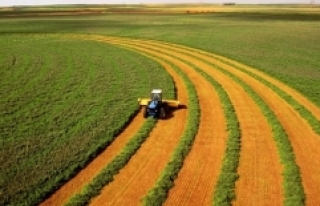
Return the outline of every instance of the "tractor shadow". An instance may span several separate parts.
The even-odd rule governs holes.
[[[189,108],[185,105],[179,105],[179,107],[177,108],[169,108],[167,112],[166,118],[162,119],[163,120],[168,120],[172,118],[174,118],[176,112],[180,111],[178,110],[183,110]]]

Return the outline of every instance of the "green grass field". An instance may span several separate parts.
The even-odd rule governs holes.
[[[235,7],[241,10],[191,13],[180,12],[175,8],[142,7],[142,11],[158,9],[177,10],[173,13],[158,14],[136,14],[131,11],[140,11],[140,7],[132,9],[128,14],[107,13],[76,16],[53,16],[47,15],[36,18],[34,10],[27,8],[18,10],[0,9],[0,162],[1,166],[0,183],[0,205],[13,201],[20,202],[39,188],[30,201],[37,202],[68,178],[88,161],[102,148],[111,142],[113,137],[124,127],[128,119],[137,111],[136,97],[148,95],[150,88],[157,87],[170,91],[168,96],[173,97],[172,84],[165,84],[172,79],[160,65],[145,57],[127,50],[97,42],[64,38],[63,33],[96,34],[158,40],[185,45],[222,55],[254,67],[275,77],[299,91],[320,107],[320,65],[319,61],[320,41],[320,20],[319,7],[285,6],[279,7],[271,6],[267,8],[262,6],[251,8]],[[58,8],[36,8],[42,12],[73,11],[72,7]],[[120,7],[112,7],[113,11],[122,11]],[[29,17],[18,17],[27,11]],[[13,17],[5,16],[9,14],[18,15]],[[105,11],[104,6],[97,9]],[[201,7],[193,6],[195,10]]]
[[[296,9],[306,10],[297,6],[290,8],[296,10],[288,12],[283,5],[274,13],[274,6],[268,10],[261,6],[260,11],[248,12],[225,12],[189,14],[166,14],[160,15],[142,14],[114,14],[62,17],[52,17],[0,18],[0,34],[8,33],[94,33],[108,35],[153,39],[178,43],[224,55],[262,70],[280,79],[304,94],[319,106],[320,104],[319,96],[320,86],[319,82],[320,72],[318,58],[318,53],[320,49],[320,29],[318,25],[320,20],[319,8],[307,8],[308,13],[297,12]]]
[[[1,192],[1,205],[8,201],[18,203],[24,202],[29,205],[27,198],[35,200],[41,196],[43,192],[51,190],[80,168],[102,148],[109,144],[112,140],[125,126],[130,118],[138,109],[137,97],[147,96],[151,87],[165,88],[168,92],[167,96],[172,97],[173,92],[172,81],[167,73],[155,62],[135,53],[112,46],[104,45],[91,41],[75,40],[64,38],[48,37],[41,35],[14,35],[1,35],[0,68],[1,75],[0,92],[1,101],[0,108],[0,136]]]

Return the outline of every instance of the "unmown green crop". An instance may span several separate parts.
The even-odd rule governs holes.
[[[54,35],[36,35],[15,35],[2,35],[0,42],[2,48],[0,66],[1,73],[0,90],[1,101],[0,108],[0,134],[1,138],[0,161],[3,169],[1,173],[1,184],[5,190],[1,192],[0,204],[11,205],[29,205],[37,203],[60,186],[82,168],[103,149],[107,147],[129,122],[134,114],[138,111],[137,98],[148,95],[153,86],[167,91],[166,97],[172,97],[174,91],[172,80],[159,64],[140,55],[106,44],[101,44],[97,42],[64,38]],[[16,42],[16,47],[11,46]]]

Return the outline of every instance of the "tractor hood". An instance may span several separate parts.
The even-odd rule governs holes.
[[[158,103],[157,101],[151,101],[148,107],[150,109],[155,109],[157,107]]]

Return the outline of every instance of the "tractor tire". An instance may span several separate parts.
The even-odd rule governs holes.
[[[166,114],[167,112],[165,107],[162,107],[160,110],[160,117],[161,119],[165,119],[166,118]]]
[[[144,108],[143,117],[146,118],[148,117],[148,114],[147,107]]]

